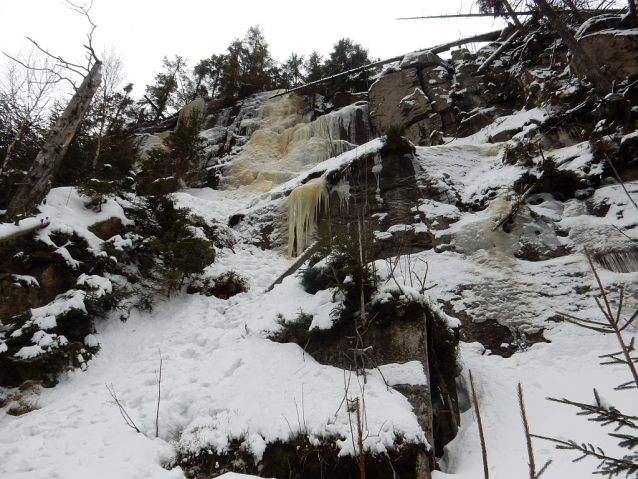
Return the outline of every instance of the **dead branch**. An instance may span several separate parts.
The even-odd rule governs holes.
[[[506,215],[493,227],[492,231],[494,231],[515,217],[521,204],[522,204],[535,188],[538,184],[538,180],[526,190],[522,195],[518,197],[512,206],[510,212]]]
[[[592,83],[601,97],[605,96],[612,91],[613,87],[612,83],[601,71],[591,58],[580,45],[577,40],[563,21],[553,8],[548,4],[547,0],[533,0],[536,5],[549,22],[553,30],[558,34],[569,49],[571,54],[576,62],[580,65],[584,76],[588,78]]]
[[[622,307],[622,294],[625,290],[621,288],[621,295],[617,313],[614,317],[608,298],[588,249],[585,246],[584,250],[591,268],[593,272],[606,307],[603,307],[597,297],[594,298],[603,314],[606,318],[609,324],[609,332],[614,332],[621,347],[626,363],[632,374],[634,382],[638,389],[638,374],[633,359],[631,358],[629,349],[626,345],[622,336],[622,330],[638,316],[638,309],[622,328],[619,326]]]
[[[51,130],[49,136],[41,148],[26,176],[23,183],[12,198],[5,213],[5,218],[14,219],[29,213],[44,200],[51,187],[51,179],[65,154],[71,141],[91,102],[101,82],[101,61],[96,61],[92,68]]]
[[[159,437],[159,415],[161,395],[161,389],[162,371],[163,359],[160,351],[159,353],[160,357],[160,361],[158,381],[158,397],[156,417],[156,437]]]
[[[453,14],[433,15],[414,17],[408,17],[396,18],[396,20],[407,20],[430,19],[437,19],[460,18],[485,17],[491,17],[500,16],[493,13],[468,13],[466,14]],[[522,12],[513,12],[517,15],[528,16],[534,15],[534,12],[528,11],[524,11]]]
[[[160,118],[165,119],[165,117],[160,108],[156,106],[152,100],[146,95],[144,95],[144,98],[157,113]]]
[[[416,20],[437,19],[460,18],[469,18],[492,17],[497,17],[501,16],[500,14],[488,13],[469,13],[465,14],[453,14],[433,15],[410,17],[404,17],[394,19],[396,20]],[[622,10],[612,9],[607,9],[603,6],[596,9],[589,9],[579,10],[579,12],[598,13],[602,11],[608,11],[612,13],[618,13]],[[533,11],[514,11],[513,14],[521,16],[532,16],[537,13]],[[567,13],[571,10],[556,10],[557,13]]]
[[[69,0],[65,0],[67,8],[86,17],[91,28],[87,36],[88,43],[83,45],[87,52],[86,54],[87,64],[86,66],[71,62],[41,46],[32,38],[26,37],[37,49],[56,62],[56,66],[63,69],[77,74],[85,78],[92,70],[94,65],[100,61],[93,47],[93,34],[97,26],[92,20],[90,16],[90,11],[93,5],[93,0],[91,0],[89,6],[76,4]],[[71,79],[56,72],[59,79],[68,81],[77,90],[75,82]],[[3,52],[6,56],[28,68],[30,68],[15,58]]]
[[[620,177],[616,169],[613,164],[610,160],[606,154],[605,156],[606,162],[608,163],[611,168],[613,172],[615,177],[620,184],[629,200],[633,204],[636,209],[638,209],[638,205],[631,196],[625,185],[623,181]]]
[[[141,432],[132,419],[128,414],[116,395],[115,390],[113,385],[109,386],[108,384],[105,384],[106,387],[119,409],[121,414],[125,421],[128,426],[134,429],[137,433]]]
[[[519,381],[517,389],[519,406],[525,434],[528,455],[529,463],[528,463],[530,475],[530,479],[536,479],[537,477],[535,468],[535,464],[533,452],[533,448],[530,434],[529,425],[527,419],[525,408],[522,385]]]
[[[361,421],[360,404],[359,398],[357,396],[356,401],[357,429],[358,435],[359,457],[360,475],[361,479],[365,479],[365,465],[363,445],[363,434]]]
[[[97,26],[92,20],[89,13],[93,6],[93,0],[90,0],[90,3],[87,9],[87,5],[77,5],[73,3],[69,0],[66,0],[67,6],[70,9],[80,14],[81,15],[85,16],[91,27],[91,31],[87,35],[88,45],[83,45],[86,50],[87,48],[87,55],[88,67],[86,67],[87,72],[94,61],[98,61],[98,58],[93,47],[93,34]]]
[[[419,289],[419,294],[422,294],[429,290],[434,288],[434,287],[438,286],[438,283],[428,287],[426,285],[427,276],[429,271],[429,265],[426,261],[421,258],[418,259],[423,262],[426,266],[426,270],[424,274],[422,280],[413,270],[412,273],[419,284],[420,288]]]
[[[473,377],[471,369],[469,371],[469,376],[472,395],[477,421],[481,446],[483,462],[484,470],[484,479],[489,479],[488,459],[483,429],[481,417],[474,385]]]

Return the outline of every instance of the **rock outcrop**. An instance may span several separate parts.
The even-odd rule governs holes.
[[[417,121],[424,119],[432,110],[429,100],[423,92],[416,68],[411,68],[380,77],[372,86],[369,91],[370,101],[370,113],[371,123],[374,129],[381,136],[389,126],[397,124],[404,124],[408,126]]]
[[[598,32],[587,35],[579,39],[579,43],[585,51],[609,78],[620,82],[629,77],[635,77],[638,73],[638,29],[630,30],[614,30]],[[576,74],[581,77],[582,73],[577,62],[572,61],[571,66]]]

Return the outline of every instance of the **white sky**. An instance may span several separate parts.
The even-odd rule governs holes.
[[[113,46],[124,60],[126,81],[135,83],[134,96],[139,97],[156,72],[160,70],[162,57],[179,55],[189,59],[189,67],[214,53],[223,53],[234,38],[243,38],[249,26],[260,25],[269,44],[271,53],[276,60],[283,61],[293,52],[306,55],[316,50],[326,57],[340,38],[349,37],[369,50],[372,56],[384,59],[460,38],[501,28],[505,24],[492,18],[461,20],[421,20],[397,21],[396,17],[403,17],[449,13],[476,11],[470,1],[405,0],[397,3],[386,0],[355,1],[351,0],[325,0],[316,3],[285,0],[244,0],[240,2],[228,0],[184,0],[180,2],[163,0],[94,0],[91,16],[98,27],[94,35],[94,44],[98,51]],[[72,62],[83,58],[82,44],[89,29],[85,19],[67,8],[61,0],[0,0],[0,51],[14,53],[31,48],[26,35]]]

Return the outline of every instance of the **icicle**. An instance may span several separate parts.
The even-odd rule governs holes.
[[[349,200],[351,196],[350,189],[351,188],[349,184],[345,179],[341,179],[338,184],[331,189],[331,193],[337,192],[340,202],[340,210],[344,210],[344,205],[347,211],[349,207]]]
[[[628,252],[615,252],[603,254],[597,254],[594,258],[599,264],[607,269],[617,273],[625,273],[638,272],[638,251],[630,251]]]
[[[375,175],[377,184],[376,195],[376,199],[379,205],[383,204],[383,200],[380,193],[380,174],[383,167],[382,162],[383,160],[379,152],[375,152],[374,159],[375,164],[372,169],[373,174]]]
[[[328,209],[328,195],[325,178],[321,177],[308,181],[307,183],[296,188],[292,191],[287,200],[289,231],[288,254],[289,259],[292,258],[293,251],[296,238],[296,252],[297,256],[301,255],[308,242],[308,237],[315,225],[317,216],[323,202],[324,211]]]

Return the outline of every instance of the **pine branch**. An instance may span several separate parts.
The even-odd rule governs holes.
[[[597,391],[594,389],[597,404],[593,405],[571,401],[566,399],[546,398],[549,400],[577,407],[582,410],[577,415],[589,416],[596,415],[588,419],[589,421],[598,422],[604,426],[616,423],[615,431],[619,430],[623,427],[627,427],[638,430],[638,424],[634,421],[638,421],[638,417],[625,415],[621,412],[612,406],[608,408],[602,406],[598,397]]]
[[[618,438],[624,440],[620,442],[619,441],[618,445],[625,448],[629,449],[633,449],[634,447],[638,446],[638,437],[625,434],[609,433],[610,436]]]
[[[531,435],[533,437],[549,441],[556,443],[556,449],[574,450],[583,454],[571,462],[577,462],[587,457],[593,457],[601,461],[598,468],[600,470],[593,472],[597,474],[604,474],[610,477],[624,473],[628,476],[632,473],[638,471],[638,453],[625,456],[620,459],[606,455],[602,449],[591,444],[579,444],[572,440],[563,440],[537,435]]]

